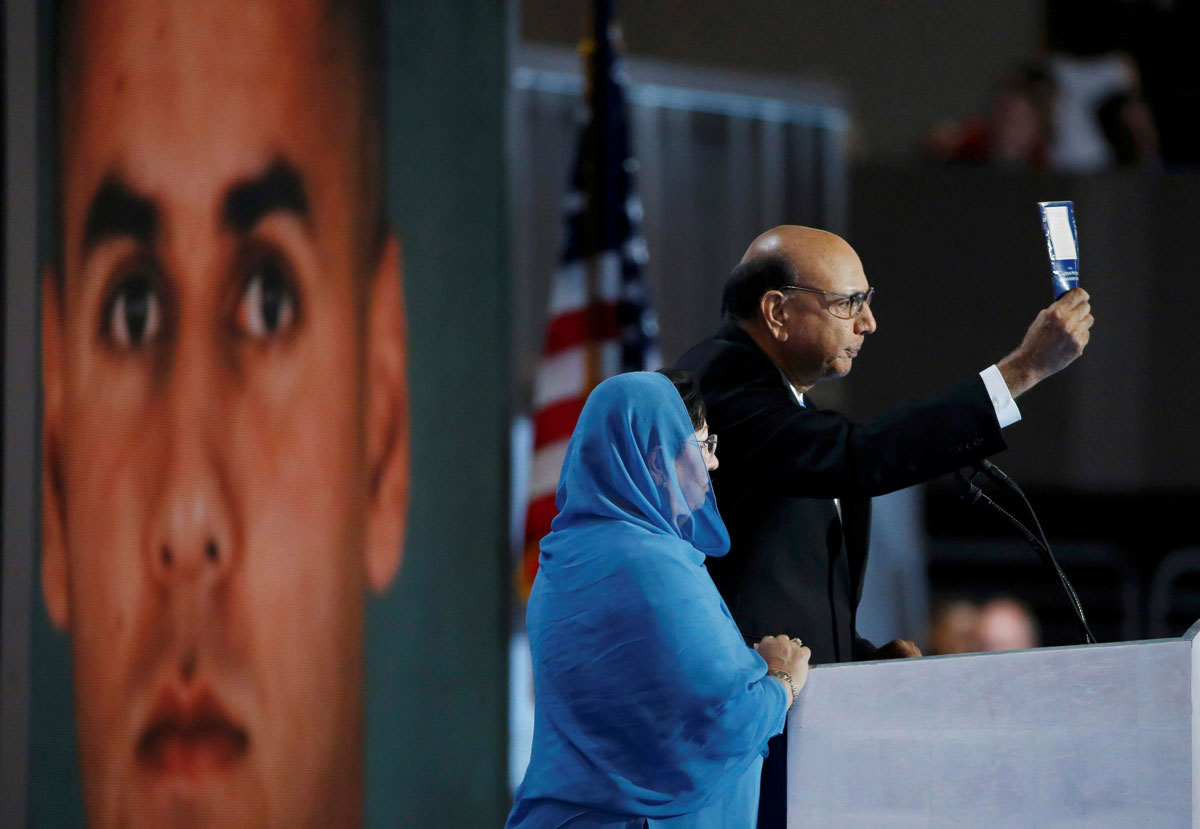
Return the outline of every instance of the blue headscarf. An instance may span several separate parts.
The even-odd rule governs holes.
[[[779,682],[765,678],[766,662],[746,646],[703,564],[705,557],[725,554],[729,545],[686,408],[670,380],[654,373],[628,373],[604,381],[589,396],[568,447],[557,492],[558,514],[542,543],[538,572],[528,605],[527,624],[534,667],[535,723],[532,757],[508,825],[556,825],[576,817],[584,825],[618,825],[627,817],[666,817],[693,813],[727,793],[765,753],[767,740],[783,728],[787,695]]]

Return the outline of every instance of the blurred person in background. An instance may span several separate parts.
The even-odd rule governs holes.
[[[930,129],[923,138],[922,153],[928,159],[942,162],[1000,166],[1012,169],[1047,170],[1050,164],[1050,150],[1055,136],[1053,118],[1056,96],[1055,82],[1040,64],[1031,64],[1003,82],[992,96],[987,113],[983,116],[941,123]]]
[[[929,655],[938,655],[1029,649],[1041,646],[1040,629],[1036,617],[1027,603],[1011,596],[999,595],[979,602],[960,597],[947,597],[934,602],[929,628]]]
[[[1161,169],[1161,160],[1158,131],[1151,111],[1145,100],[1137,93],[1118,92],[1103,100],[1097,108],[1097,120],[1113,154],[1114,163],[1119,167],[1155,171]]]
[[[1133,55],[1138,49],[1151,15],[1149,7],[1155,4],[1125,0],[1047,0],[1045,8],[1047,52],[1043,60],[1058,90],[1054,108],[1055,140],[1051,152],[1051,166],[1056,172],[1093,173],[1121,164],[1120,151],[1101,121],[1106,116],[1115,123],[1126,120],[1125,129],[1142,130],[1134,121],[1138,119],[1154,121],[1149,111],[1101,116],[1106,102],[1126,98],[1141,101],[1141,70]]]
[[[1047,59],[1047,66],[1058,91],[1054,108],[1054,141],[1051,148],[1051,165],[1054,171],[1072,173],[1092,173],[1115,165],[1117,159],[1101,125],[1099,110],[1106,100],[1119,95],[1139,95],[1140,83],[1136,66],[1126,54],[1118,53],[1083,55],[1054,52]]]
[[[979,608],[975,603],[965,598],[953,597],[935,600],[930,613],[927,655],[942,655],[977,652],[981,649],[979,638]]]
[[[1040,630],[1036,617],[1027,603],[1010,596],[998,596],[985,601],[979,608],[977,621],[979,650],[984,651],[1020,650],[1039,647],[1041,643]]]

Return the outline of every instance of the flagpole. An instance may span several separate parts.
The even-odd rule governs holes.
[[[534,391],[534,438],[522,560],[516,580],[520,595],[525,598],[536,574],[540,539],[551,530],[558,476],[578,415],[592,389],[612,373],[658,368],[657,325],[644,281],[645,246],[640,227],[641,209],[637,194],[622,77],[618,71],[616,46],[612,39],[612,0],[594,0],[594,32],[579,45],[585,64],[587,119],[580,134],[564,207],[565,235],[562,253],[551,285],[550,314]]]
[[[604,223],[606,215],[608,190],[606,185],[609,117],[608,102],[613,54],[610,40],[611,0],[593,0],[593,28],[591,42],[584,46],[589,105],[591,115],[584,164],[585,221],[586,281],[589,309],[596,309],[601,298],[599,267],[606,243]],[[587,314],[586,324],[588,331],[585,366],[585,394],[595,387],[605,376],[602,360],[603,337],[601,315],[593,310]]]

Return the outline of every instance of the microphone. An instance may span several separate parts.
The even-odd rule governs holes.
[[[959,491],[958,496],[963,500],[972,504],[978,503],[982,497],[985,497],[982,491],[974,482],[977,477],[982,473],[982,469],[976,465],[974,473],[968,478],[962,469],[957,470],[955,474],[956,485]]]
[[[1073,586],[1054,556],[1035,512],[1019,486],[1000,469],[985,459],[973,465],[973,473],[969,478],[962,469],[956,471],[956,477],[959,482],[960,498],[972,504],[982,504],[993,510],[1015,529],[1038,555],[1056,574],[1066,594],[1076,619],[1082,641],[1086,644],[1097,643],[1085,616],[1081,603]],[[981,473],[1018,495],[1032,518],[1038,533],[1036,536],[1019,520],[988,496],[974,481]]]
[[[1005,473],[998,467],[986,459],[983,459],[975,464],[974,468],[978,471],[983,473],[999,484],[1013,491],[1020,492],[1018,485]]]
[[[1048,553],[1050,545],[1035,511],[1019,485],[998,467],[986,459],[982,459],[972,466],[978,473],[982,473],[1017,496],[1022,502],[1033,521],[1038,537]],[[1057,569],[1057,562],[1052,563]]]

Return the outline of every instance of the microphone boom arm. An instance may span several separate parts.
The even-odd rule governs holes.
[[[962,498],[976,504],[981,503],[990,508],[1015,529],[1044,562],[1054,570],[1067,596],[1075,616],[1081,640],[1085,644],[1093,644],[1097,641],[1091,631],[1078,596],[1071,582],[1054,557],[1036,514],[1024,494],[1012,479],[992,464],[985,460],[976,467],[976,471],[969,479],[960,469],[955,474],[963,485]],[[982,472],[1003,486],[1017,493],[1032,517],[1038,532],[1037,536],[1018,519],[987,495],[973,481]]]

